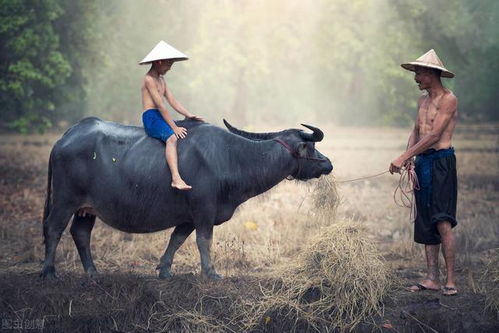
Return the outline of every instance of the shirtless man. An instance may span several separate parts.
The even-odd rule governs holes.
[[[407,166],[412,162],[412,158],[416,156],[415,167],[421,189],[415,191],[417,212],[414,237],[415,242],[425,244],[425,249],[427,264],[427,273],[426,278],[408,289],[413,292],[424,290],[442,291],[444,296],[457,295],[454,273],[455,253],[455,240],[452,228],[457,225],[456,216],[457,188],[456,162],[451,140],[457,121],[457,97],[442,85],[441,77],[455,77],[443,65],[433,49],[413,62],[401,66],[415,72],[415,78],[420,90],[426,90],[427,94],[419,98],[418,105],[418,113],[414,128],[410,135],[406,151],[392,162],[389,168],[390,173],[400,173],[402,167]],[[438,261],[440,243],[442,243],[442,249],[447,271],[447,278],[444,287],[440,285]]]
[[[142,103],[144,112],[142,117],[145,131],[149,135],[166,143],[165,154],[167,163],[171,171],[172,179],[171,186],[180,190],[190,190],[192,187],[184,182],[180,175],[178,168],[177,153],[177,140],[185,138],[187,134],[187,129],[176,125],[165,106],[163,96],[173,109],[187,118],[202,121],[201,117],[192,114],[185,109],[173,96],[167,86],[163,77],[167,71],[169,71],[174,62],[189,59],[185,55],[168,44],[161,40],[155,47],[139,64],[151,64],[151,68],[145,76],[141,89],[142,99]]]

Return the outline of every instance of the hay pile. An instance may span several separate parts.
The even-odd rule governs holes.
[[[321,179],[313,193],[314,205],[317,210],[317,224],[325,227],[318,229],[317,234],[292,263],[284,267],[278,268],[272,273],[274,282],[269,288],[262,287],[263,296],[258,304],[254,305],[247,313],[245,329],[252,330],[256,328],[279,329],[287,331],[312,330],[320,331],[351,330],[371,316],[381,312],[381,301],[390,287],[391,276],[388,268],[374,244],[368,237],[367,229],[352,221],[335,222],[334,218],[339,201],[339,196],[334,178],[326,177]]]
[[[263,295],[262,302],[252,309],[254,313],[249,318],[247,329],[255,328],[262,319],[268,325],[274,318],[291,325],[287,330],[313,329],[317,331],[340,330],[350,330],[369,317],[381,311],[381,300],[390,287],[390,277],[388,269],[374,245],[366,236],[366,230],[360,226],[349,221],[344,221],[325,228],[320,237],[307,248],[303,252],[292,264],[275,272],[276,282],[272,287],[262,291]]]

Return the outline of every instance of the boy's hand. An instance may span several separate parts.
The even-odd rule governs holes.
[[[190,115],[186,118],[193,120],[201,121],[204,122],[204,119],[202,117],[195,115]]]
[[[184,139],[187,135],[187,129],[183,127],[176,127],[174,128],[173,129],[174,133],[177,138],[179,138]]]

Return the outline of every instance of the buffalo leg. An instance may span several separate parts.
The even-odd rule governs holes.
[[[159,275],[159,279],[164,279],[172,277],[171,268],[174,256],[176,252],[185,241],[194,229],[194,224],[181,224],[175,228],[171,236],[166,250],[164,254],[160,259],[160,263],[156,268],[160,270]]]
[[[69,208],[59,208],[58,206],[54,206],[52,210],[43,225],[45,249],[45,257],[44,264],[42,269],[41,276],[45,278],[55,278],[55,269],[54,264],[56,249],[62,234],[65,229],[74,210]]]
[[[77,248],[79,254],[85,271],[88,274],[92,277],[97,273],[97,271],[93,262],[90,246],[91,232],[95,223],[96,215],[85,214],[84,216],[78,216],[78,214],[74,214],[72,225],[70,231]]]
[[[221,277],[215,270],[213,265],[211,261],[210,252],[212,242],[213,226],[211,225],[209,226],[200,226],[196,227],[196,240],[198,248],[200,253],[202,274],[210,279],[217,280],[221,279]]]

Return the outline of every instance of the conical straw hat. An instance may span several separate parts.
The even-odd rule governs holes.
[[[139,64],[147,64],[157,60],[164,60],[169,59],[177,61],[187,60],[188,58],[187,56],[173,47],[164,41],[162,39],[147,55]]]
[[[434,50],[433,48],[426,53],[414,61],[409,63],[401,64],[402,67],[407,70],[414,71],[416,66],[431,68],[438,69],[442,71],[441,76],[448,78],[453,78],[455,75],[451,72],[447,70],[444,66],[442,62]]]

